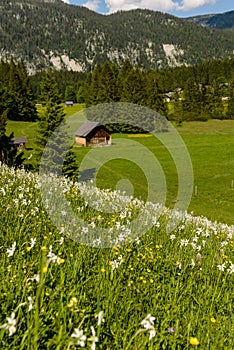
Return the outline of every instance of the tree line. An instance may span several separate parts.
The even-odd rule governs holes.
[[[54,71],[40,72],[30,77],[23,61],[15,63],[13,59],[8,62],[0,61],[0,161],[6,161],[10,164],[22,162],[22,154],[20,155],[8,145],[12,135],[6,135],[7,120],[38,122],[39,129],[37,138],[38,142],[37,152],[40,156],[46,141],[55,129],[65,118],[63,103],[67,100],[85,104],[86,107],[111,102],[126,102],[145,106],[165,116],[170,120],[174,120],[179,124],[186,120],[206,120],[210,118],[221,119],[234,119],[234,58],[221,61],[212,61],[190,67],[182,67],[151,70],[144,70],[131,64],[129,60],[125,61],[120,69],[115,63],[106,62],[97,64],[92,72],[84,73],[61,71]],[[137,132],[126,126],[120,127],[115,125],[111,131]],[[43,106],[43,113],[39,115],[35,104],[40,102]],[[70,154],[72,160],[74,155]]]

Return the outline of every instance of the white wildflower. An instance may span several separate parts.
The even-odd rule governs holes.
[[[189,244],[189,240],[185,239],[181,239],[180,244],[182,246],[187,246]]]
[[[151,316],[151,314],[149,314],[142,320],[141,325],[143,325],[144,328],[149,329],[153,327],[154,327],[154,323],[155,317]]]
[[[30,249],[31,249],[35,246],[36,242],[36,238],[31,238]]]
[[[149,340],[150,340],[155,337],[156,333],[155,328],[153,328],[149,330]]]
[[[91,347],[90,349],[93,350],[97,349],[96,348],[96,344],[94,344],[98,342],[98,336],[97,338],[95,330],[93,326],[91,326],[92,337],[91,337],[88,339],[92,342]]]
[[[28,311],[30,312],[33,308],[33,300],[31,296],[28,297],[29,304]]]
[[[76,339],[77,341],[77,345],[79,345],[81,347],[85,347],[86,335],[84,335],[83,330],[78,330],[80,329],[76,328],[74,329],[74,333],[70,336]]]
[[[155,329],[154,324],[155,317],[151,316],[151,314],[149,314],[145,317],[146,318],[142,320],[141,325],[143,325],[143,327],[149,331],[149,340],[151,340],[154,336],[155,338],[156,333]]]
[[[224,271],[226,267],[226,264],[224,263],[220,265],[217,265],[217,267],[220,271]]]
[[[228,269],[229,274],[230,274],[234,273],[234,264],[231,264]]]
[[[100,326],[103,321],[104,324],[105,320],[103,316],[104,316],[104,312],[102,311],[101,311],[94,317],[98,318],[98,320],[97,325]]]
[[[12,336],[16,331],[16,324],[17,322],[15,318],[15,314],[14,311],[11,315],[11,317],[7,317],[7,323],[6,323],[1,326],[0,325],[0,329],[7,329],[9,332],[9,336]]]
[[[16,248],[16,242],[14,242],[11,248],[7,249],[7,252],[6,250],[7,253],[8,258],[9,257],[13,256]]]

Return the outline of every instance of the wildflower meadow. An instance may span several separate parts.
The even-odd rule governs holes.
[[[1,307],[0,322],[0,349],[19,350],[53,349],[57,350],[88,349],[124,350],[159,349],[226,349],[230,350],[234,348],[234,314],[233,309],[234,287],[234,226],[212,222],[203,217],[196,217],[186,213],[176,212],[159,205],[145,206],[144,203],[131,197],[124,197],[119,191],[98,190],[101,198],[123,202],[123,208],[115,213],[101,213],[97,205],[94,209],[82,195],[83,192],[90,193],[97,190],[86,184],[75,183],[65,178],[48,177],[47,181],[59,187],[84,226],[73,221],[67,226],[60,222],[56,225],[52,220],[49,211],[41,197],[41,180],[38,174],[12,169],[0,164],[0,253],[1,257],[0,274],[0,303]],[[127,224],[137,216],[140,211],[142,216],[141,225],[144,226],[146,218],[153,223],[144,235],[132,235]],[[91,233],[94,228],[106,229],[107,237],[93,237]],[[179,218],[179,224],[170,232],[167,228],[169,223]],[[110,246],[103,248],[102,239],[110,240]],[[82,240],[88,234],[92,244],[85,244]],[[67,216],[66,208],[62,209],[60,216]]]

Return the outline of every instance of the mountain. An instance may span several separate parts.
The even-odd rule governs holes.
[[[67,69],[77,71],[89,71],[97,62],[114,61],[120,66],[127,57],[133,63],[145,68],[152,68],[169,66],[190,65],[214,58],[225,58],[233,55],[234,45],[234,31],[220,31],[215,29],[202,27],[189,21],[165,14],[148,10],[140,10],[122,11],[109,15],[101,15],[82,7],[66,4],[59,0],[0,0],[0,57],[8,60],[11,56],[16,60],[24,59],[27,63],[28,68],[31,73],[44,68],[49,65],[56,69]]]
[[[199,25],[206,27],[214,28],[219,29],[229,29],[234,28],[234,11],[230,11],[220,14],[215,14],[205,15],[192,17],[186,18],[190,21]]]

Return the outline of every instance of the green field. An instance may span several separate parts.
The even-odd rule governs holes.
[[[234,121],[210,120],[206,122],[188,122],[177,128],[185,143],[190,154],[193,166],[194,174],[194,191],[188,211],[194,213],[194,215],[202,215],[212,220],[231,224],[233,223],[234,203],[234,188],[232,188],[234,177]],[[103,165],[97,175],[97,185],[101,188],[110,188],[114,189],[120,180],[127,179],[131,182],[134,189],[134,196],[146,200],[148,192],[148,185],[143,171],[132,162],[125,160],[123,155],[122,159],[118,159],[110,161]],[[115,139],[122,137],[126,138],[126,148],[128,140],[132,140],[142,144],[148,149],[152,151],[160,163],[165,175],[167,188],[166,205],[171,208],[173,207],[177,196],[178,185],[177,172],[175,165],[170,155],[163,145],[154,137],[145,137],[145,135],[121,135],[117,134],[113,136],[113,153],[115,145]],[[33,153],[37,125],[34,123],[18,122],[8,121],[7,133],[14,131],[15,136],[27,136],[29,142],[27,145],[28,149],[25,153],[26,157]],[[82,159],[90,150],[89,148],[81,148],[75,146],[74,149],[77,155],[78,162],[81,163]],[[70,108],[65,108],[67,115],[71,115],[84,107],[81,105],[76,105]],[[126,189],[128,194],[128,185]],[[79,112],[77,115],[79,119]]]
[[[74,350],[82,348],[89,350],[190,350],[194,348],[208,350],[234,350],[234,314],[233,310],[234,280],[234,227],[213,222],[218,221],[233,225],[234,193],[231,184],[234,177],[234,121],[221,121],[211,120],[207,122],[196,122],[184,123],[178,130],[190,153],[194,171],[194,191],[189,210],[211,219],[178,213],[163,206],[145,204],[148,192],[145,170],[153,172],[153,164],[147,161],[132,141],[149,149],[161,165],[166,182],[166,203],[169,208],[174,208],[178,189],[178,177],[176,167],[169,152],[155,137],[148,135],[113,135],[113,146],[97,149],[115,154],[120,138],[125,150],[119,159],[115,158],[102,164],[97,174],[98,187],[126,190],[127,195],[133,195],[143,199],[143,201],[121,196],[119,192],[100,190],[81,182],[73,183],[64,178],[56,178],[51,175],[41,179],[37,174],[19,170],[15,171],[0,164],[0,292],[0,350]],[[34,152],[37,123],[8,122],[8,133],[14,131],[16,136],[28,136],[26,157]],[[95,173],[89,158],[91,149],[74,146],[78,161],[88,159],[89,171],[80,170],[80,178]],[[132,149],[135,153],[135,159],[143,159],[142,167],[126,159]]]
[[[133,199],[119,197],[118,193],[105,192],[52,177],[46,177],[44,183],[49,185],[48,191],[44,192],[48,214],[41,200],[41,180],[36,174],[26,173],[22,170],[14,171],[0,164],[0,254],[1,258],[0,275],[0,346],[1,350],[73,350],[82,348],[88,350],[144,350],[189,350],[193,348],[219,350],[234,350],[234,315],[233,311],[234,279],[234,226],[220,225],[209,222],[205,219],[182,215],[178,224],[172,211],[165,208],[147,206]],[[122,210],[108,214],[92,207],[98,195],[104,205],[122,203]],[[63,203],[55,199],[63,192],[68,202]],[[73,207],[76,220],[71,220],[68,203]],[[176,223],[174,230],[167,231],[168,223]],[[137,219],[134,230],[129,222]],[[81,192],[88,195],[85,200],[80,196]],[[145,229],[147,221],[151,226]],[[91,198],[91,205],[86,204]]]

